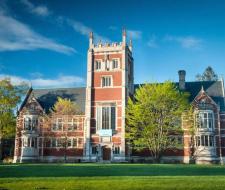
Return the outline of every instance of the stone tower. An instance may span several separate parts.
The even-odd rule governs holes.
[[[87,63],[87,76],[86,99],[86,108],[85,113],[86,117],[85,136],[86,141],[85,146],[84,156],[87,161],[124,161],[126,156],[125,135],[125,109],[128,97],[133,94],[133,68],[132,45],[131,41],[128,47],[127,42],[125,29],[122,34],[122,42],[118,43],[109,43],[101,44],[103,43],[94,44],[94,36],[92,32],[90,33],[89,40],[89,45]]]

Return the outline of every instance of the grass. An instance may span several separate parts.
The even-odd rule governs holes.
[[[16,164],[14,165],[0,165],[0,190],[22,190],[31,189],[37,190],[46,189],[85,190],[109,190],[113,189],[120,190],[125,190],[129,189],[136,190],[154,189],[161,190],[177,189],[188,190],[198,189],[211,190],[225,190],[225,167],[217,165],[166,165],[157,164],[159,165],[143,164]]]

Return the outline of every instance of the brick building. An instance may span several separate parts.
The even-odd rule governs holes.
[[[17,118],[17,127],[15,145],[14,162],[39,161],[43,161],[50,162],[67,160],[72,162],[79,161],[93,162],[110,161],[114,162],[135,161],[147,161],[149,158],[148,152],[144,151],[139,153],[130,152],[125,141],[125,109],[128,97],[134,94],[135,89],[140,85],[134,85],[133,72],[132,42],[126,42],[126,31],[124,30],[122,36],[122,42],[118,43],[105,44],[99,43],[94,45],[93,38],[93,34],[90,32],[89,43],[89,47],[87,55],[87,88],[38,89],[34,89],[30,88],[20,108]],[[219,162],[225,160],[225,101],[223,81],[205,82],[185,82],[185,71],[179,71],[179,81],[177,84],[181,90],[189,91],[191,95],[190,102],[195,106],[195,117],[202,122],[198,124],[195,136],[196,141],[195,148],[198,153],[196,161],[200,163],[207,162]],[[67,98],[77,103],[81,111],[81,115],[75,115],[65,116],[59,115],[51,119],[50,125],[46,125],[46,121],[42,116],[53,106],[58,97]],[[163,160],[168,161],[176,161],[189,163],[190,155],[190,136],[187,131],[188,123],[183,117],[184,136],[182,138],[184,142],[184,148],[177,151],[169,151],[164,155]]]

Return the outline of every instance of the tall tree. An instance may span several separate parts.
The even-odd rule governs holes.
[[[64,98],[58,97],[57,101],[54,105],[52,109],[50,110],[51,114],[57,114],[66,115],[70,115],[79,114],[80,112],[79,108],[78,107],[75,103],[70,100],[66,98]]]
[[[16,123],[16,118],[14,113],[16,107],[20,101],[22,96],[24,95],[25,90],[27,86],[26,84],[22,84],[17,86],[12,85],[12,84],[9,78],[1,80],[0,81],[0,160],[2,157],[2,140],[5,138],[10,138],[14,137],[15,133]]]
[[[205,70],[201,76],[201,74],[197,74],[196,76],[196,80],[199,81],[216,81],[218,80],[218,76],[214,71],[212,67],[208,66]]]
[[[136,150],[142,150],[147,148],[150,151],[151,155],[155,162],[159,162],[161,157],[165,151],[171,148],[177,148],[181,146],[177,137],[182,134],[181,121],[181,114],[189,107],[188,98],[189,94],[185,92],[180,92],[174,84],[168,81],[162,84],[146,84],[138,88],[134,96],[134,100],[130,99],[128,101],[128,105],[126,110],[127,118],[127,135],[128,141],[132,147]]]
[[[63,118],[65,124],[66,122],[67,124],[63,126],[62,134],[63,138],[63,142],[62,143],[64,150],[64,160],[66,163],[67,159],[67,155],[68,131],[68,120],[72,118],[74,115],[78,115],[81,113],[80,110],[76,104],[70,100],[66,98],[64,98],[58,97],[57,101],[54,105],[50,110],[50,112],[48,115],[44,115],[43,120],[44,118],[44,128],[48,129],[52,127],[52,122],[57,119],[56,118],[60,117]]]

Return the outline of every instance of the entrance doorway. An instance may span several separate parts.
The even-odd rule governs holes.
[[[107,147],[108,146],[103,146],[102,149],[102,159],[105,161],[110,161],[111,159],[111,148]]]

